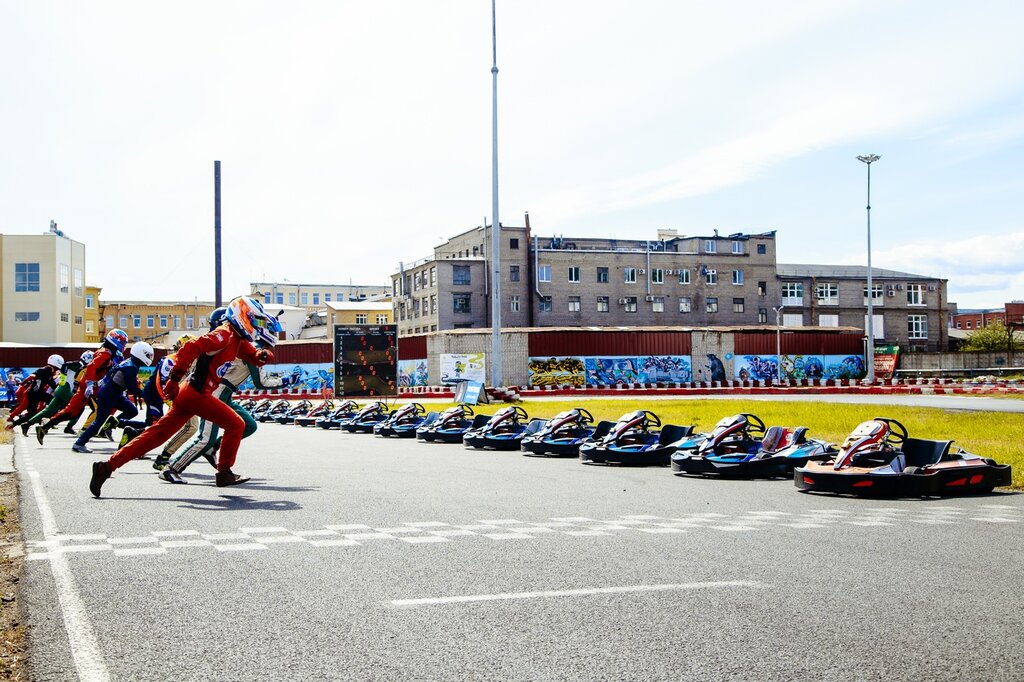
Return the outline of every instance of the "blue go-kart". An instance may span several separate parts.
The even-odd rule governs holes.
[[[588,410],[581,408],[575,408],[560,413],[546,422],[538,432],[523,438],[521,448],[526,455],[539,455],[559,457],[577,457],[581,445],[589,440],[603,438],[615,424],[610,421],[602,421],[594,427],[594,418]]]
[[[471,429],[479,429],[491,419],[490,415],[475,415],[472,407],[465,405],[457,405],[441,412],[436,420],[429,424],[419,426],[416,431],[416,439],[428,442],[462,443],[465,433]]]
[[[437,419],[437,412],[431,412],[427,413],[423,405],[418,403],[410,403],[395,410],[384,420],[376,424],[373,429],[374,434],[385,437],[411,438],[416,436],[417,429],[421,426],[428,425]]]
[[[383,421],[389,416],[390,412],[384,403],[378,401],[366,406],[347,419],[343,419],[339,421],[339,427],[346,432],[355,433],[372,433],[374,428],[378,423]]]
[[[478,428],[467,430],[463,438],[463,443],[467,446],[479,449],[488,448],[499,450],[519,450],[523,438],[540,430],[543,426],[544,420],[538,419],[530,420],[529,416],[521,406],[509,406],[500,409],[482,426]]]
[[[678,442],[692,434],[694,426],[662,425],[659,416],[648,410],[638,410],[622,416],[602,438],[592,440],[581,445],[579,449],[579,457],[583,463],[616,464],[638,466],[664,466],[669,464],[671,454],[676,450]]]
[[[360,408],[356,402],[350,399],[343,401],[329,413],[316,420],[315,425],[324,429],[328,429],[339,428],[342,420],[348,419],[355,415]]]
[[[309,410],[303,415],[296,416],[294,420],[295,424],[301,427],[311,426],[315,425],[318,420],[330,414],[334,410],[334,405],[333,401],[328,399],[323,401]]]

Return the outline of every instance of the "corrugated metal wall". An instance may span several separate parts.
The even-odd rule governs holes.
[[[791,355],[828,355],[863,354],[863,337],[857,332],[793,332],[783,331],[781,335],[781,353]],[[735,332],[735,354],[740,355],[774,355],[776,351],[776,333],[758,331],[756,332]]]
[[[424,359],[428,357],[427,348],[427,336],[414,336],[400,337],[398,340],[398,353],[399,359],[403,360]]]
[[[0,367],[14,367],[35,369],[44,365],[51,354],[59,354],[67,361],[79,359],[85,350],[95,350],[99,346],[85,345],[79,345],[75,347],[55,347],[47,346],[16,348],[6,348],[0,349]],[[156,360],[166,355],[162,348],[155,348]]]
[[[606,356],[665,355],[689,355],[691,351],[691,334],[687,332],[647,331],[599,332],[580,330],[582,331],[558,331],[546,332],[533,331],[529,332],[528,351],[530,357],[551,356]]]
[[[315,363],[328,363],[333,362],[333,341],[325,340],[315,341],[292,341],[279,343],[274,349],[274,363],[286,364]]]

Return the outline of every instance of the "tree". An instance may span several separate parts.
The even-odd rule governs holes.
[[[1011,336],[1011,332],[1002,321],[997,320],[987,325],[969,333],[961,348],[962,351],[973,351],[1004,352],[1024,349],[1024,345],[1018,332]],[[1015,329],[1019,329],[1019,325],[1013,325]]]

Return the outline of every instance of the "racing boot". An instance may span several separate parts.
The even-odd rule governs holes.
[[[71,435],[76,435],[77,433],[72,423],[69,422],[65,428],[63,430],[64,433]]]
[[[42,426],[36,426],[35,431],[36,437],[39,444],[43,445],[46,432],[46,428]]]
[[[92,475],[89,486],[90,492],[98,499],[101,495],[101,489],[104,482],[111,477],[112,473],[111,467],[108,461],[104,460],[102,461],[94,462],[92,468]]]
[[[86,454],[90,454],[93,452],[84,445],[81,445],[76,442],[71,448],[73,452]]]
[[[23,436],[27,437],[29,426],[29,424],[25,423],[24,423],[20,425],[20,426]]]
[[[161,479],[172,484],[186,484],[187,482],[182,478],[178,472],[168,466],[158,474]]]
[[[162,471],[170,462],[171,455],[165,452],[161,452],[156,458],[153,463],[153,468],[158,471]]]
[[[130,426],[125,426],[117,449],[121,449],[141,433],[141,430]]]
[[[113,417],[109,417],[104,423],[100,430],[100,435],[113,443],[113,437],[112,432],[115,427],[117,423]]]
[[[217,487],[224,487],[242,484],[247,482],[251,479],[248,477],[242,477],[235,474],[232,471],[228,470],[226,471],[218,471],[216,475],[216,483]]]

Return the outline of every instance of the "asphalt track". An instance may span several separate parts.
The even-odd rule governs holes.
[[[160,483],[147,461],[132,462],[107,482],[101,501],[86,491],[92,456],[70,453],[71,438],[52,433],[43,447],[18,435],[16,447],[21,487],[32,679],[203,680],[414,679],[823,679],[1019,679],[1024,661],[1020,558],[1024,549],[1024,496],[1008,493],[941,500],[866,500],[799,495],[790,481],[724,481],[677,478],[664,469],[589,468],[574,460],[547,459],[267,424],[244,443],[236,471],[257,477],[247,486],[224,490],[212,486],[212,470],[201,461],[188,472],[189,486]]]

